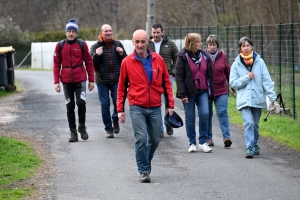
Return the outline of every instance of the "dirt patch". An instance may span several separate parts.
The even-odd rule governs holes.
[[[51,183],[50,183],[46,180],[53,175],[56,171],[54,164],[54,158],[50,155],[49,151],[45,145],[43,141],[36,140],[32,138],[24,136],[20,133],[16,132],[3,133],[5,132],[0,131],[0,136],[3,136],[16,139],[27,143],[34,148],[34,151],[43,161],[35,176],[25,181],[15,182],[10,185],[14,187],[18,187],[27,188],[32,187],[36,188],[36,193],[32,196],[27,196],[22,199],[29,200],[44,200],[47,195],[47,188],[51,186]]]

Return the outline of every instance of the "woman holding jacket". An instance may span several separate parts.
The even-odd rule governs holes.
[[[261,114],[261,109],[267,107],[265,93],[269,98],[273,105],[277,98],[271,78],[266,65],[264,61],[259,54],[253,51],[253,42],[247,37],[242,37],[238,43],[240,54],[236,57],[234,62],[231,67],[229,83],[231,87],[237,91],[237,98],[236,102],[238,111],[241,111],[244,124],[244,136],[246,147],[246,158],[253,158],[254,155],[259,155],[260,151],[258,146],[259,134],[259,122]]]
[[[196,152],[196,129],[195,125],[196,123],[195,106],[196,104],[199,118],[199,143],[198,148],[205,152],[211,152],[212,150],[206,142],[208,138],[208,118],[209,114],[208,107],[208,101],[209,97],[213,97],[213,86],[212,67],[209,60],[209,56],[201,49],[202,45],[201,39],[201,35],[197,33],[188,33],[185,38],[185,46],[178,54],[176,65],[176,78],[177,90],[176,97],[182,100],[185,113],[185,119],[187,136],[189,139],[189,146],[188,152]]]

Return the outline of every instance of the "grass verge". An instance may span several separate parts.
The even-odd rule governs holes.
[[[0,98],[3,97],[5,97],[12,94],[21,92],[23,89],[21,83],[20,85],[18,81],[15,81],[16,89],[15,91],[9,92],[5,91],[1,89],[0,90]]]
[[[286,116],[280,115],[269,115],[266,122],[263,121],[267,114],[267,110],[263,110],[262,115],[260,119],[260,135],[262,136],[269,137],[290,147],[299,151],[300,151],[300,123],[292,118]],[[230,123],[238,124],[243,128],[243,122],[240,111],[237,111],[236,104],[236,98],[230,96],[228,103],[228,112],[230,119]]]
[[[20,199],[25,196],[30,196],[34,194],[35,190],[34,186],[26,187],[23,181],[35,175],[38,169],[42,162],[42,160],[34,153],[34,149],[30,146],[27,143],[10,138],[4,137],[0,137],[0,191],[0,199],[6,199],[15,200]]]

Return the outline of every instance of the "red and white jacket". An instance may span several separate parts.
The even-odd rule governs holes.
[[[124,112],[124,106],[126,98],[127,97],[130,106],[135,105],[147,108],[161,106],[161,95],[164,94],[166,99],[166,108],[174,109],[174,101],[171,84],[167,68],[164,61],[160,55],[156,53],[149,51],[151,53],[152,65],[152,83],[149,83],[146,72],[143,65],[139,60],[135,58],[135,50],[133,53],[124,58],[122,62],[117,94],[117,112]]]

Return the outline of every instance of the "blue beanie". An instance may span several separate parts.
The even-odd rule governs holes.
[[[65,32],[69,31],[70,30],[74,30],[78,35],[78,26],[74,18],[70,19],[69,23],[66,24],[66,27]]]

